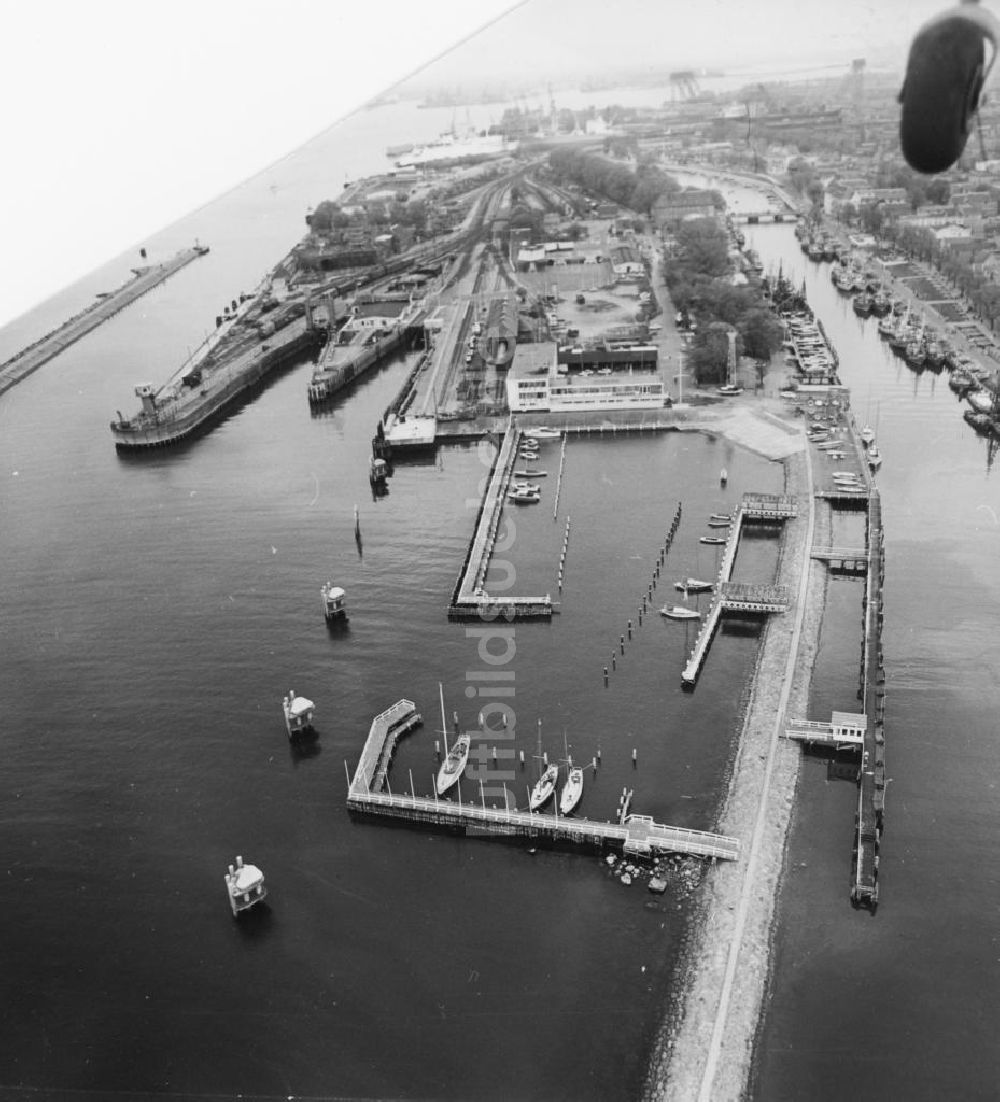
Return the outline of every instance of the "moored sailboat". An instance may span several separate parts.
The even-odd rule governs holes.
[[[439,682],[439,689],[441,704],[442,726],[442,735],[445,741],[446,756],[439,769],[436,783],[438,795],[443,795],[456,784],[464,771],[467,763],[470,750],[471,740],[467,732],[459,734],[451,748],[447,747],[447,727],[446,723],[442,688]]]

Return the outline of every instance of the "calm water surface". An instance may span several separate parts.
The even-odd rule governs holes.
[[[117,456],[107,426],[116,409],[131,410],[133,383],[165,379],[227,300],[254,284],[299,236],[305,206],[339,190],[344,178],[383,167],[383,145],[444,130],[451,114],[400,106],[367,112],[147,243],[154,257],[202,237],[213,250],[6,395],[0,405],[0,649],[4,768],[0,773],[0,906],[5,919],[0,948],[0,1095],[60,1098],[211,1095],[615,1099],[636,1094],[684,931],[682,902],[618,884],[595,856],[540,851],[352,821],[346,811],[345,761],[353,769],[372,716],[403,695],[416,701],[428,722],[400,748],[392,783],[430,791],[439,685],[463,724],[474,725],[483,699],[465,695],[484,668],[475,640],[443,614],[470,535],[485,462],[474,446],[444,447],[431,462],[398,466],[386,497],[372,500],[365,469],[373,426],[409,369],[403,360],[386,366],[317,417],[306,403],[307,362],[287,369],[207,435],[178,448],[138,457]],[[514,746],[529,758],[509,783],[524,802],[540,718],[547,752],[603,761],[587,787],[582,813],[611,819],[623,785],[634,787],[636,809],[685,826],[710,827],[736,730],[736,705],[753,665],[756,636],[720,633],[695,693],[682,693],[679,674],[692,629],[648,616],[605,690],[600,671],[639,605],[678,500],[686,511],[656,598],[673,602],[672,578],[714,570],[714,549],[697,544],[706,518],[747,490],[779,490],[780,468],[709,437],[662,435],[571,441],[558,519],[548,485],[541,506],[518,512],[512,559],[520,592],[555,591],[556,558],[567,514],[573,525],[561,614],[548,625],[516,625]],[[133,258],[122,258],[0,333],[3,356],[124,277]],[[238,852],[265,868],[270,904],[233,923],[221,875]],[[316,700],[319,737],[310,747],[288,747],[279,702],[290,687]],[[331,634],[322,620],[318,587],[331,577],[348,590],[349,627]],[[739,577],[770,578],[777,547],[758,540],[740,553]],[[354,543],[353,506],[360,506],[363,544]],[[731,472],[726,494],[717,485],[721,465]]]

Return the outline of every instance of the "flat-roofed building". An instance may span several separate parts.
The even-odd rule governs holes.
[[[518,345],[507,379],[508,404],[512,413],[525,412],[578,413],[651,408],[661,409],[667,401],[663,381],[656,368],[657,354],[656,346],[628,345],[620,347],[580,348],[561,347],[551,342],[530,345]]]

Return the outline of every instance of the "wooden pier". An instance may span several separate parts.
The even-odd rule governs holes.
[[[121,310],[197,258],[209,252],[208,247],[196,245],[182,250],[166,262],[133,269],[134,278],[114,291],[102,296],[98,300],[45,336],[0,365],[0,395],[12,387]]]
[[[826,501],[830,509],[864,510],[866,515],[865,547],[820,546],[810,550],[810,558],[825,563],[829,571],[857,575],[865,579],[863,638],[860,675],[862,706],[861,713],[834,712],[830,724],[793,719],[784,732],[786,738],[859,756],[857,771],[858,786],[852,864],[851,903],[875,911],[878,900],[879,851],[884,822],[886,780],[885,767],[885,677],[881,640],[883,614],[884,550],[880,499],[853,416],[844,407],[844,452],[850,452],[861,484],[858,490],[829,485],[825,476],[822,485],[814,485],[814,497]]]
[[[834,711],[829,724],[820,721],[792,720],[784,732],[784,737],[812,745],[832,748],[837,751],[862,751],[869,718],[863,714],[838,712]]]
[[[750,614],[764,614],[783,613],[790,607],[791,596],[786,586],[761,584],[734,583],[730,581],[742,528],[745,523],[782,523],[787,519],[797,516],[797,501],[792,497],[781,495],[746,493],[736,511],[723,553],[711,605],[704,619],[688,661],[682,672],[682,683],[694,686],[723,612]]]
[[[843,573],[866,574],[868,569],[869,557],[867,549],[831,547],[827,549],[815,549],[810,552],[810,558],[826,562],[832,571]]]
[[[501,807],[488,807],[485,802],[462,803],[459,789],[457,800],[419,796],[411,789],[410,795],[381,790],[388,785],[388,766],[397,740],[421,720],[412,701],[403,699],[375,717],[353,777],[349,777],[347,806],[353,812],[457,830],[470,836],[542,838],[599,849],[616,848],[629,855],[647,857],[674,852],[709,859],[736,860],[740,852],[739,839],[710,832],[656,823],[651,817],[632,813],[615,823]]]
[[[478,513],[470,546],[452,594],[447,613],[449,620],[483,620],[550,619],[554,610],[551,595],[499,598],[486,593],[485,581],[515,463],[521,434],[510,420],[503,436]]]
[[[879,890],[878,877],[880,843],[883,830],[886,785],[885,764],[885,677],[881,640],[883,616],[884,551],[879,491],[873,488],[869,502],[867,544],[871,550],[866,581],[864,642],[862,660],[862,697],[865,711],[869,718],[866,729],[860,770],[851,897],[853,905],[868,907],[873,913],[877,906]]]

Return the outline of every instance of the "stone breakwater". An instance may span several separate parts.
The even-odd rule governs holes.
[[[754,1039],[766,991],[773,921],[799,769],[800,749],[778,736],[779,709],[788,715],[806,715],[810,680],[818,645],[826,590],[826,574],[823,565],[808,558],[810,479],[806,456],[801,452],[784,460],[786,492],[800,498],[799,516],[786,524],[777,580],[799,594],[803,570],[809,571],[793,677],[783,710],[781,698],[791,649],[795,641],[795,613],[769,619],[759,654],[727,796],[715,828],[741,839],[744,857],[737,864],[717,864],[705,879],[692,920],[690,948],[681,970],[682,993],[669,1013],[654,1046],[644,1095],[659,1102],[690,1102],[695,1099],[743,1099],[750,1075]],[[753,869],[747,867],[754,830],[760,830]],[[761,799],[770,757],[770,776],[764,806]]]

